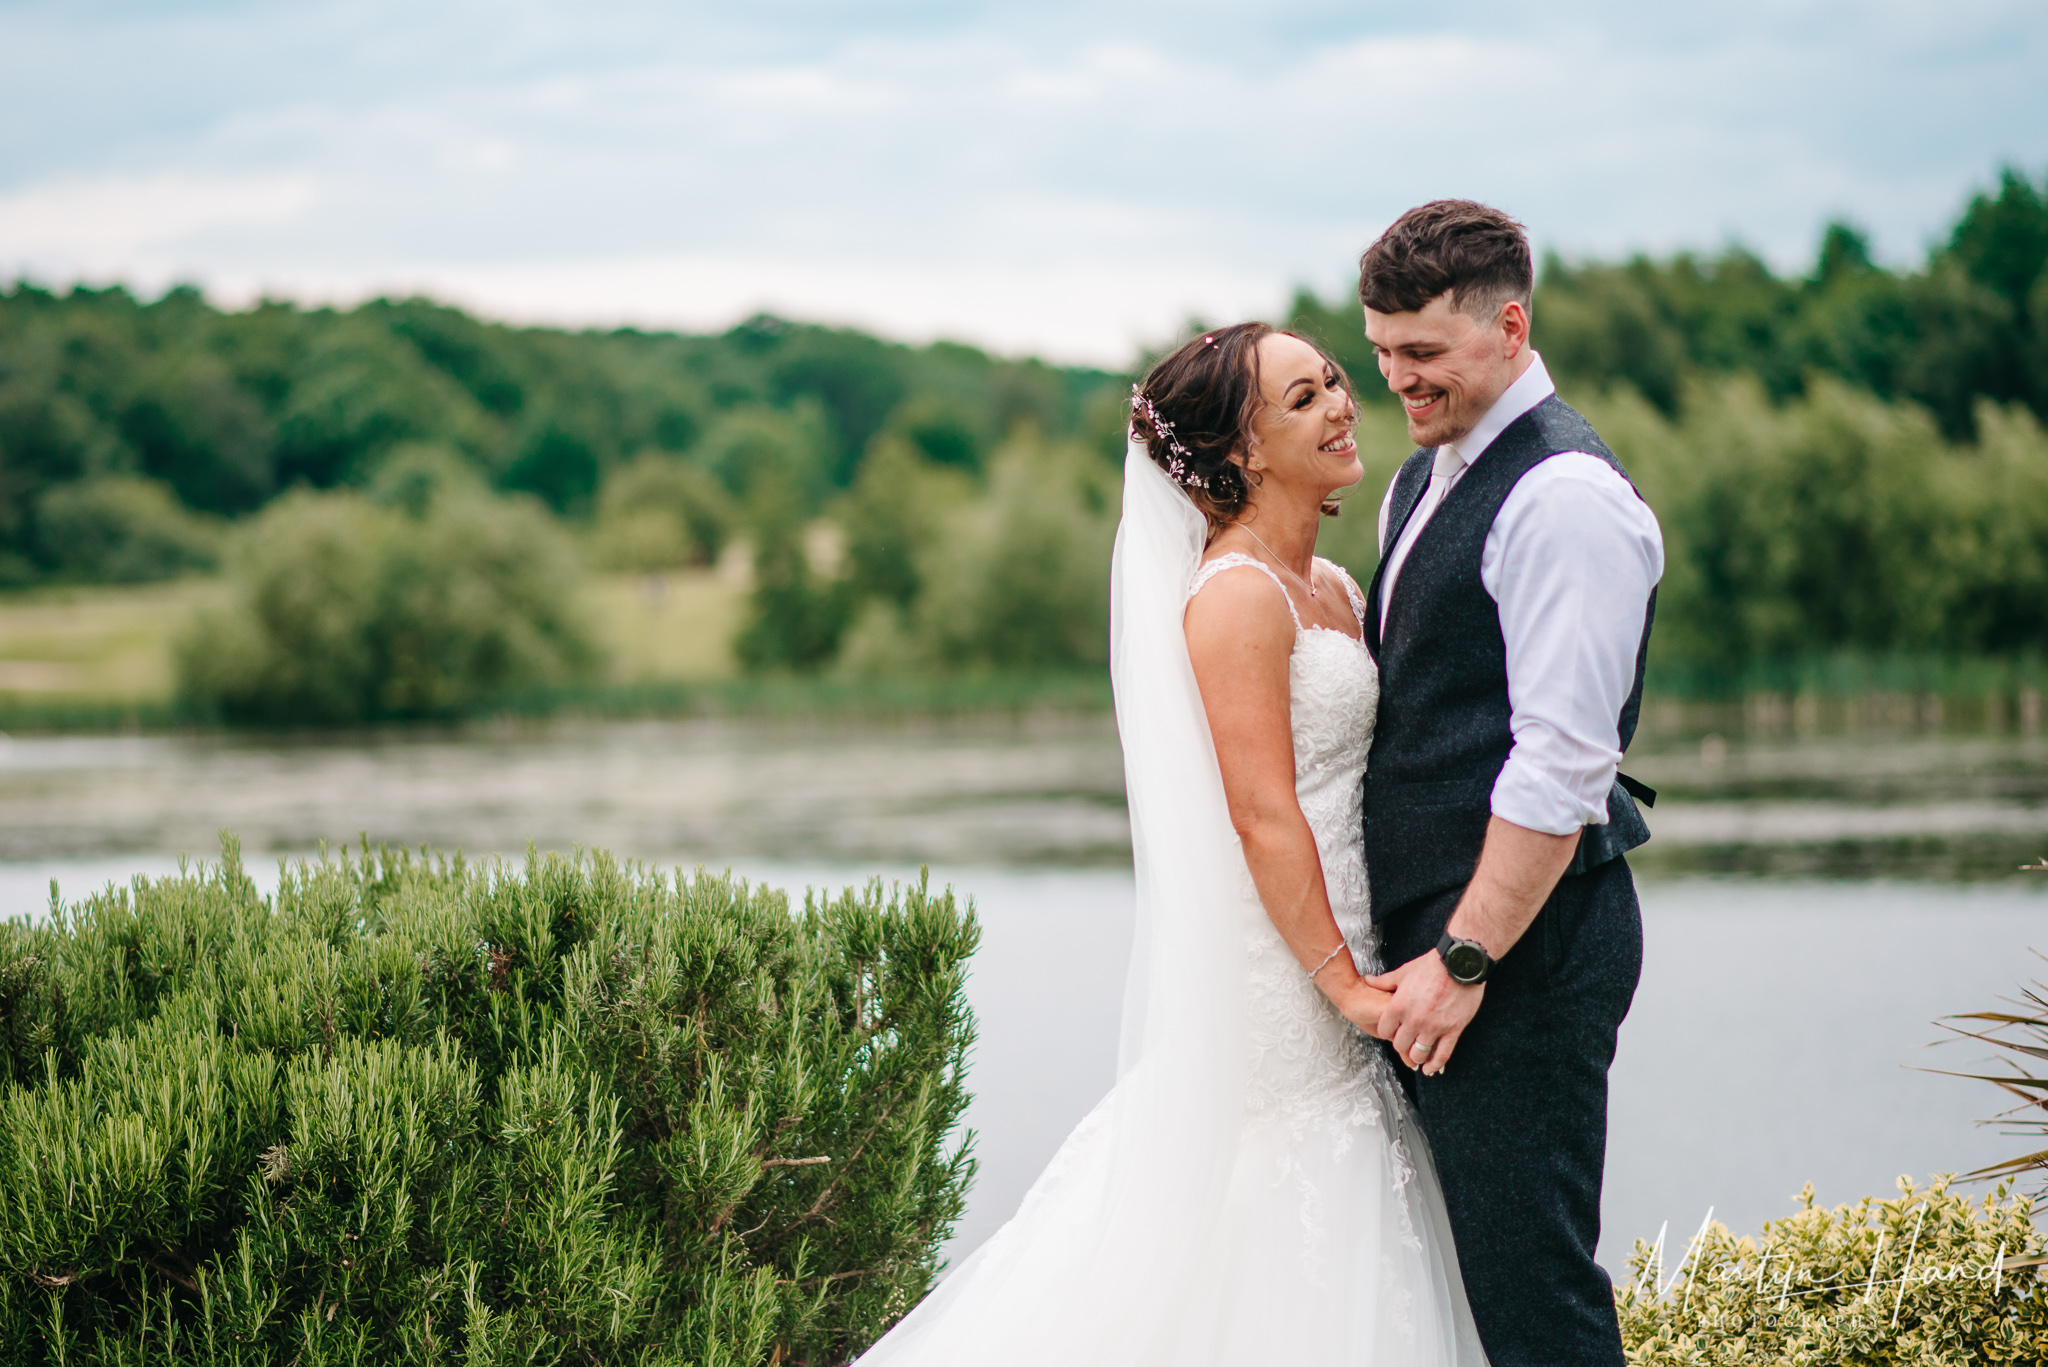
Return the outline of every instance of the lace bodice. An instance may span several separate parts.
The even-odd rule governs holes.
[[[1362,843],[1363,780],[1370,748],[1378,698],[1378,671],[1363,641],[1321,626],[1304,626],[1285,585],[1269,566],[1246,554],[1228,553],[1203,563],[1188,589],[1190,600],[1220,572],[1247,567],[1265,574],[1278,588],[1298,631],[1290,661],[1290,715],[1298,800],[1316,839],[1331,903],[1339,924],[1362,964],[1374,951]],[[1349,575],[1318,558],[1341,578],[1362,631],[1365,605]]]
[[[1339,631],[1303,624],[1285,585],[1269,566],[1249,556],[1231,552],[1203,563],[1190,585],[1190,599],[1219,573],[1249,567],[1267,575],[1281,591],[1297,629],[1289,669],[1289,701],[1298,801],[1316,841],[1332,911],[1361,972],[1374,972],[1379,965],[1363,848],[1363,783],[1377,710],[1379,673],[1363,641]],[[1281,1128],[1296,1147],[1320,1136],[1341,1154],[1363,1128],[1387,1128],[1398,1194],[1414,1172],[1404,1142],[1386,1118],[1398,1109],[1392,1071],[1376,1044],[1351,1026],[1316,988],[1269,921],[1248,932],[1252,1074],[1247,1097],[1250,1123]],[[1320,1225],[1321,1203],[1312,1189],[1302,1190],[1302,1217],[1312,1236]],[[1362,630],[1364,603],[1355,584],[1338,570]],[[1407,1227],[1406,1201],[1397,1199],[1395,1217]],[[1301,1178],[1291,1161],[1275,1179]]]

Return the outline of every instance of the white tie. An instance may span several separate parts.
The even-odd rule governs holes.
[[[1382,583],[1381,598],[1383,618],[1388,614],[1396,579],[1417,539],[1447,494],[1449,487],[1467,467],[1454,447],[1447,443],[1436,447],[1429,485],[1420,497],[1391,549]]]
[[[1425,504],[1422,513],[1424,523],[1431,516],[1446,496],[1449,485],[1465,468],[1465,464],[1453,444],[1445,443],[1437,447],[1434,455],[1430,484],[1425,497]]]

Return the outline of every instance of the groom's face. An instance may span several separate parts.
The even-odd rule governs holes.
[[[1490,318],[1453,311],[1448,291],[1418,310],[1387,314],[1365,309],[1365,330],[1389,387],[1403,402],[1410,438],[1419,446],[1436,446],[1467,435],[1514,379],[1514,361],[1526,345],[1527,330],[1519,302],[1510,301]]]

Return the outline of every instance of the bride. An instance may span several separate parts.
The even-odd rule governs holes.
[[[1013,1219],[859,1359],[865,1367],[1050,1367],[1281,1363],[1441,1365],[1482,1363],[1427,1146],[1384,1055],[1367,1035],[1387,997],[1361,978],[1377,966],[1362,847],[1361,789],[1377,701],[1377,670],[1361,639],[1363,598],[1343,570],[1312,555],[1319,517],[1333,491],[1359,480],[1353,396],[1342,370],[1305,339],[1252,322],[1204,335],[1164,358],[1135,390],[1112,588],[1112,669],[1129,796],[1138,915],[1115,1087],[1066,1140]]]

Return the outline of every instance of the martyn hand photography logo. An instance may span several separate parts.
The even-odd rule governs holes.
[[[1670,1258],[1668,1221],[1652,1243],[1638,1242],[1632,1264],[1635,1275],[1619,1296],[1623,1317],[1668,1340],[1705,1333],[1777,1343],[1803,1339],[1810,1347],[1939,1337],[1948,1323],[2037,1300],[2047,1256],[2031,1223],[2031,1203],[2004,1187],[1977,1203],[1949,1193],[1945,1178],[1921,1190],[1902,1180],[1900,1198],[1829,1209],[1816,1204],[1809,1185],[1794,1216],[1769,1224],[1760,1238],[1734,1238],[1710,1208],[1674,1262]]]

